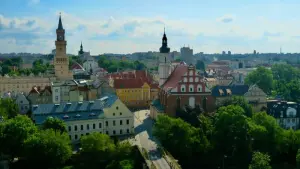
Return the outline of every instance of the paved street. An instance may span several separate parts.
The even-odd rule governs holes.
[[[135,121],[134,123],[136,136],[135,137],[139,145],[145,149],[148,153],[149,155],[149,159],[153,162],[157,169],[171,169],[167,162],[165,160],[157,149],[157,145],[158,141],[153,138],[152,134],[152,130],[153,122],[150,118],[149,116],[150,112],[149,110],[143,110],[139,111],[135,111]]]

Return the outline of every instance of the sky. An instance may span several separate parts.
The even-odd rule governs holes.
[[[56,30],[58,23],[59,13],[61,13],[63,25],[66,32],[67,52],[76,55],[82,42],[85,51],[90,51],[93,56],[104,53],[130,53],[137,52],[158,51],[161,43],[164,27],[168,38],[168,45],[172,51],[180,51],[181,47],[188,46],[194,49],[194,53],[202,52],[207,53],[220,53],[225,50],[234,53],[251,53],[255,50],[261,53],[278,53],[281,46],[283,53],[300,53],[300,0],[294,0],[150,0],[144,1],[138,0],[24,0],[1,0],[0,11],[0,53],[20,52],[39,53],[49,53],[55,48]]]

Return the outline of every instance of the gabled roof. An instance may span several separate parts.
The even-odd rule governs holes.
[[[217,97],[224,97],[233,95],[238,96],[242,96],[246,93],[248,92],[249,88],[249,86],[247,85],[240,85],[224,86],[220,86],[219,85],[215,86],[212,90],[212,96]]]
[[[71,70],[75,69],[84,70],[84,69],[79,63],[75,62],[71,67]]]
[[[181,79],[184,74],[187,73],[188,69],[188,65],[184,64],[180,64],[176,66],[174,70],[163,85],[162,86],[161,88],[165,90],[167,90],[167,89],[176,87],[178,83]]]

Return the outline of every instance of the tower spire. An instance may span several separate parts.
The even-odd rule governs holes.
[[[63,30],[63,27],[61,18],[61,14],[60,12],[59,21],[58,28],[59,30]]]

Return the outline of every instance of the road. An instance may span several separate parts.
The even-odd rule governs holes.
[[[152,132],[153,122],[149,115],[151,111],[147,110],[142,110],[134,112],[135,118],[134,124],[136,136],[135,137],[138,143],[138,145],[145,149],[148,153],[149,155],[149,159],[153,162],[157,169],[171,169],[169,165],[166,160],[162,157],[161,153],[158,150],[156,145],[160,143],[154,138],[153,139]]]

